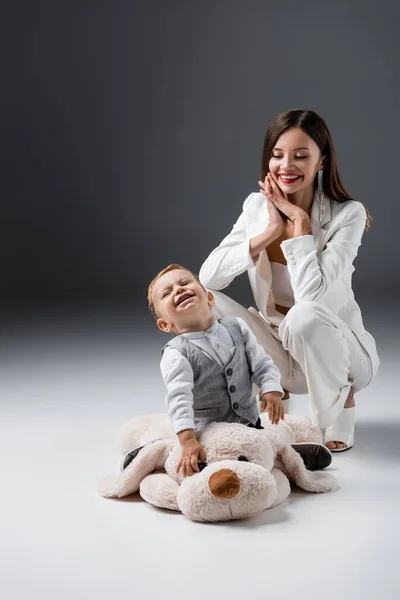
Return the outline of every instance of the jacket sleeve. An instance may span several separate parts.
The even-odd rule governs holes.
[[[243,204],[243,211],[234,225],[230,233],[223,239],[218,247],[213,250],[201,267],[199,275],[199,279],[203,286],[210,289],[219,290],[226,288],[233,280],[236,277],[255,265],[249,251],[250,238],[246,229],[246,224],[244,212],[251,199],[254,194],[250,194]]]
[[[252,373],[251,379],[261,390],[262,395],[269,392],[279,392],[283,397],[283,390],[280,383],[281,375],[279,370],[270,357],[258,343],[256,337],[243,319],[237,317],[237,321],[240,327],[244,341],[247,360]]]
[[[349,270],[357,254],[365,227],[366,219],[365,209],[359,201],[350,201],[348,207],[343,209],[337,229],[327,243],[322,253],[317,255],[314,239],[312,235],[299,236],[282,242],[281,247],[286,260],[296,303],[307,300],[318,301],[327,293],[344,271]]]
[[[168,411],[175,433],[188,429],[194,429],[193,390],[194,384],[192,368],[188,360],[176,348],[165,348],[160,365],[161,373],[167,388],[167,393],[166,400]]]

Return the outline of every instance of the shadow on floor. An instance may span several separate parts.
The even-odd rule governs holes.
[[[358,454],[365,456],[374,456],[391,460],[398,460],[400,457],[400,423],[380,422],[375,423],[371,422],[361,422],[356,424],[355,437],[355,444],[354,449],[356,449]]]

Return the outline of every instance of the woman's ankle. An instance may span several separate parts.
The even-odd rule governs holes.
[[[348,408],[356,406],[355,405],[355,400],[353,388],[351,388],[347,398],[344,405],[344,408]]]

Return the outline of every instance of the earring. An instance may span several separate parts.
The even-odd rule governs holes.
[[[323,169],[322,169],[318,171],[318,186],[317,197],[319,208],[319,219],[321,225],[323,219],[325,206],[325,201],[323,185]]]

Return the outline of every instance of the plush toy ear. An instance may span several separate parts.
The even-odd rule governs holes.
[[[301,488],[309,492],[325,492],[335,490],[338,486],[335,478],[330,474],[323,471],[308,471],[305,467],[304,462],[299,453],[294,450],[290,444],[282,444],[277,448],[278,460],[278,469],[279,467],[279,458],[283,467],[283,471],[288,477],[292,481]]]
[[[174,443],[172,439],[161,439],[150,443],[141,448],[133,459],[126,468],[119,475],[106,477],[100,481],[99,488],[99,493],[102,497],[111,498],[120,498],[134,493],[139,490],[140,483],[146,475],[164,467],[165,462]]]

